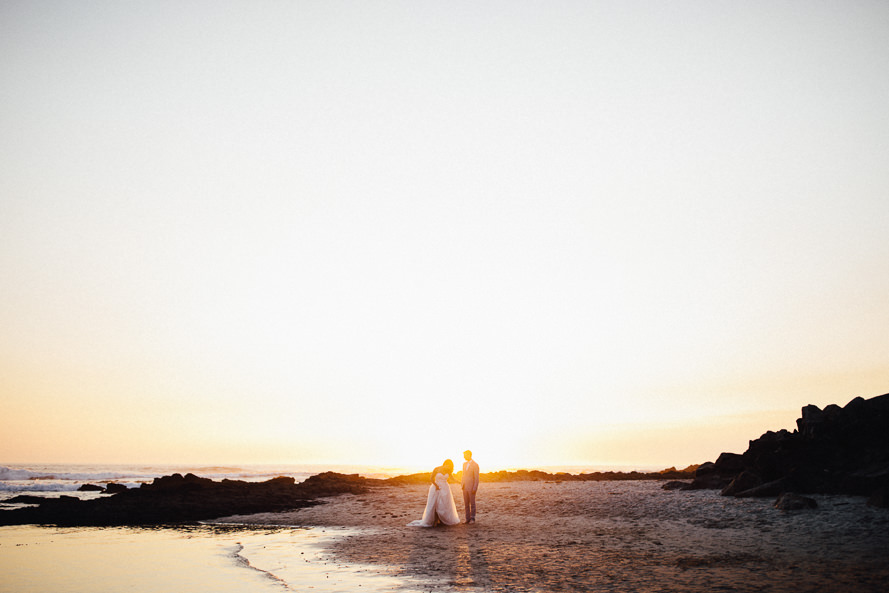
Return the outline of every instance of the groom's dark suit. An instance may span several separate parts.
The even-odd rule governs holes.
[[[463,464],[462,487],[465,509],[465,522],[475,521],[476,509],[476,493],[479,483],[479,465],[471,459]]]

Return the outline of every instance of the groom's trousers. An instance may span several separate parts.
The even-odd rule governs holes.
[[[475,520],[476,512],[476,493],[466,489],[464,489],[463,494],[465,509],[465,521]]]

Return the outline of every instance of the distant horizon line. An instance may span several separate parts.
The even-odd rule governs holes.
[[[285,462],[218,463],[156,462],[50,462],[46,461],[14,462],[0,461],[0,466],[69,466],[106,467],[143,467],[147,469],[191,470],[256,469],[276,469],[306,472],[317,471],[321,473],[325,471],[376,470],[371,473],[392,473],[396,472],[419,473],[430,470],[434,463],[428,469],[416,464],[383,464],[361,463]],[[682,470],[695,465],[674,464],[666,466],[651,464],[643,464],[571,463],[566,464],[532,464],[522,465],[510,464],[493,466],[489,469],[482,467],[482,473],[528,471],[579,473],[610,471],[633,472],[657,472],[671,469]]]

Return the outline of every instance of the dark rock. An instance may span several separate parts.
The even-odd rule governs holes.
[[[849,473],[843,478],[841,485],[841,490],[849,493],[861,495],[869,495],[874,492],[884,488],[889,487],[889,461],[885,461],[868,465],[857,470]]]
[[[792,493],[785,493],[780,495],[774,504],[775,508],[782,510],[793,510],[812,509],[817,508],[817,503],[814,499]]]
[[[669,481],[662,485],[662,489],[670,491],[675,490],[688,490],[692,489],[692,482],[679,481],[673,480],[674,481]]]
[[[874,492],[868,499],[867,504],[878,508],[889,508],[889,488],[881,488]]]
[[[717,472],[717,468],[715,463],[708,461],[699,465],[695,472],[695,477],[698,477],[707,475],[712,474]]]
[[[18,495],[4,501],[4,503],[11,504],[40,504],[47,500],[46,497],[30,495]]]
[[[328,472],[311,478],[297,485],[293,478],[281,477],[258,483],[230,480],[215,481],[190,474],[183,476],[178,474],[156,478],[152,483],[131,489],[126,488],[113,496],[90,500],[81,500],[71,497],[52,499],[40,498],[38,507],[0,511],[0,525],[27,524],[54,524],[66,526],[147,525],[193,522],[231,515],[291,510],[317,504],[316,498],[344,493],[363,492],[371,481],[356,475],[349,476]]]
[[[802,408],[801,413],[801,418],[797,419],[797,426],[800,434],[805,437],[812,438],[816,436],[824,422],[824,412],[817,406],[810,404]]]
[[[779,495],[790,489],[790,481],[784,477],[779,479],[756,486],[749,489],[740,491],[733,495],[739,498],[762,497],[770,497]]]
[[[332,496],[347,493],[357,494],[365,491],[367,487],[367,480],[356,474],[345,475],[332,472],[327,472],[307,478],[300,486],[303,495],[314,497],[321,497]],[[278,479],[278,486],[282,488],[293,488],[294,479],[281,477],[269,481],[274,483]]]
[[[672,480],[680,480],[693,478],[695,472],[699,466],[697,465],[693,465],[681,470],[678,470],[674,467],[663,470],[659,473],[661,478]]]
[[[822,409],[811,404],[802,408],[796,431],[769,431],[750,443],[743,455],[723,453],[715,463],[701,464],[695,475],[692,488],[721,488],[726,496],[771,496],[790,489],[798,492],[811,493],[868,495],[882,488],[889,488],[889,394],[867,399],[856,397],[844,407],[832,404]],[[758,477],[761,484],[755,484],[754,476]]]
[[[755,473],[749,470],[743,471],[734,478],[730,484],[721,490],[721,495],[726,496],[730,495],[734,496],[741,492],[748,491],[762,485],[763,483],[761,477]]]
[[[215,483],[207,478],[202,478],[190,473],[183,476],[177,472],[171,475],[156,478],[149,484],[142,484],[139,489],[149,490],[159,492],[171,490],[180,491],[196,491],[205,488],[211,487]],[[223,480],[223,483],[231,481],[229,480]]]
[[[715,473],[710,474],[705,474],[701,476],[696,475],[689,489],[693,490],[704,489],[720,490],[726,486],[730,478],[728,479]]]
[[[729,453],[723,453],[719,457],[716,463],[710,462],[706,462],[702,464],[696,469],[690,489],[722,489],[728,486],[730,482],[734,479],[739,470],[738,459],[742,456]]]
[[[612,481],[635,480],[669,480],[692,479],[698,466],[690,466],[682,471],[672,467],[658,472],[641,472],[635,471],[627,472],[613,471],[572,474],[565,472],[550,473],[537,470],[524,470],[489,472],[480,474],[480,482],[511,482],[534,481],[550,482],[583,481]],[[398,476],[382,481],[388,485],[430,484],[430,472]],[[457,472],[454,477],[459,480],[462,472]]]
[[[128,487],[124,485],[115,483],[108,483],[103,490],[104,493],[109,494],[116,494],[128,490]]]
[[[82,484],[78,489],[78,491],[88,492],[89,491],[96,491],[98,492],[103,491],[103,488],[100,486],[92,484]]]
[[[744,459],[743,455],[732,453],[722,452],[714,464],[717,471],[724,474],[733,474],[742,471],[745,467]]]

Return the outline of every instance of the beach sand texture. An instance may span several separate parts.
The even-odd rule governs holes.
[[[329,551],[339,561],[377,566],[384,573],[422,583],[425,591],[863,591],[884,592],[889,578],[889,510],[867,507],[862,497],[816,496],[818,509],[785,513],[772,507],[772,499],[738,499],[720,496],[717,491],[667,492],[658,481],[632,482],[532,482],[483,483],[479,491],[477,524],[448,527],[410,528],[405,525],[422,514],[426,498],[427,486],[390,486],[374,488],[365,494],[337,496],[318,506],[292,512],[226,518],[221,522],[358,528],[353,535],[335,540]],[[451,487],[462,517],[462,499],[458,484]]]

